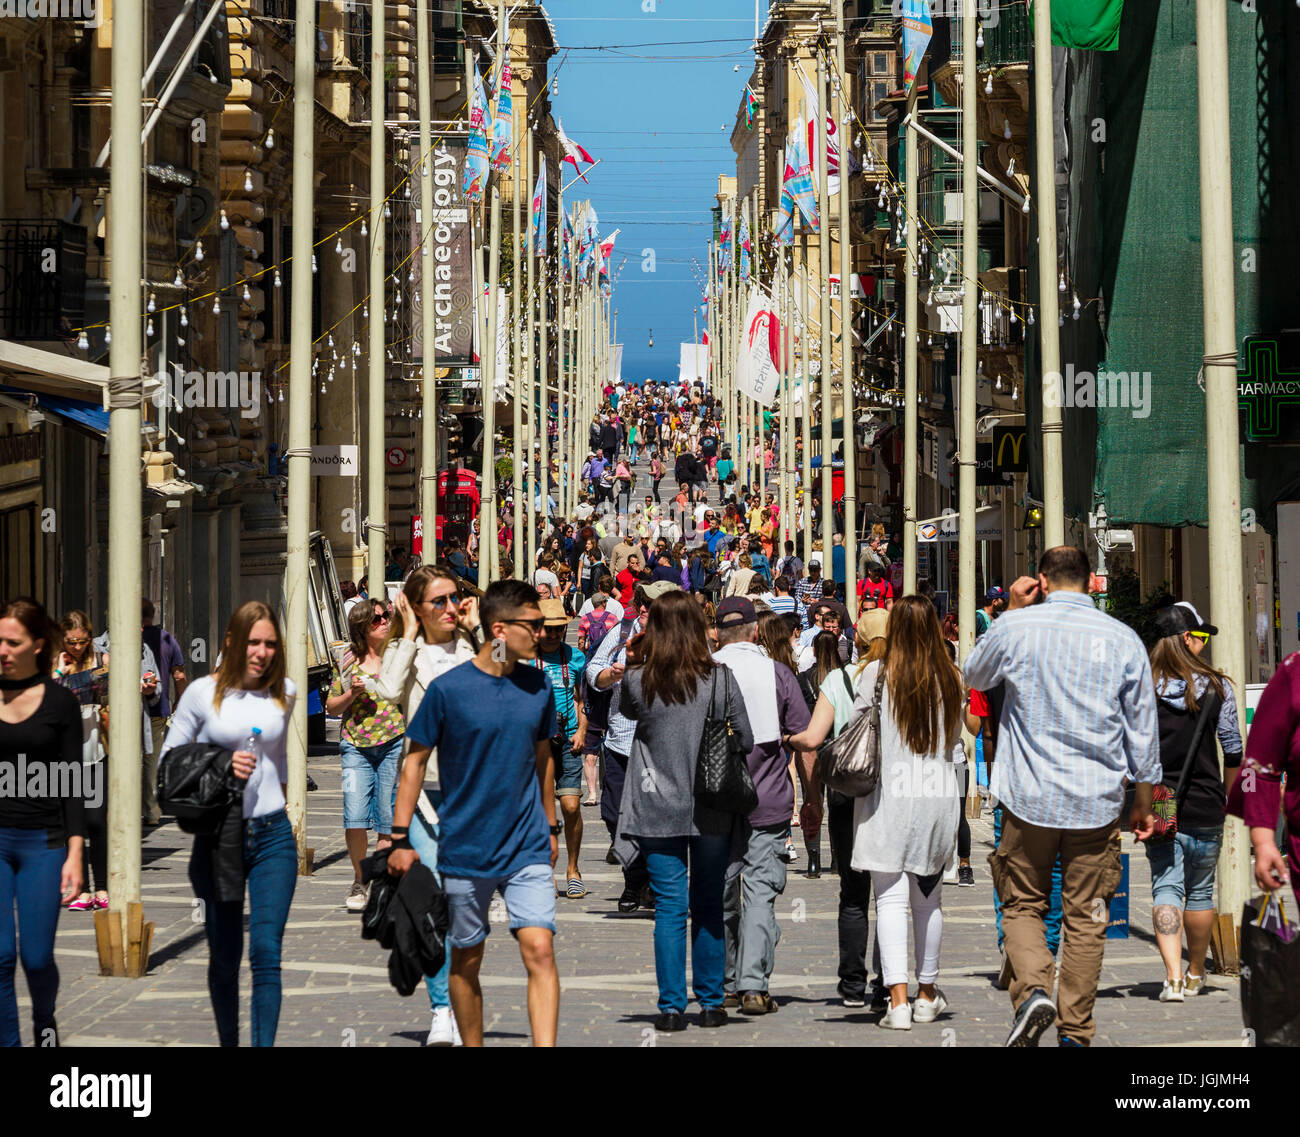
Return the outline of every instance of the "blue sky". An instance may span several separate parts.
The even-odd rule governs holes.
[[[624,378],[676,378],[680,344],[692,339],[693,310],[702,298],[690,260],[694,257],[707,274],[707,245],[718,175],[736,172],[729,136],[753,64],[754,0],[545,0],[561,50],[551,65],[560,87],[552,106],[567,135],[603,163],[589,175],[590,188],[580,182],[569,190],[566,203],[588,196],[598,213],[602,237],[616,229],[614,305],[618,310],[618,338],[624,345]],[[656,272],[642,271],[645,249],[654,249]],[[653,329],[655,348],[646,346]]]

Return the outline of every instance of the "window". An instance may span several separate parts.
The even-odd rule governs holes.
[[[885,116],[876,106],[888,96],[888,83],[877,80],[871,84],[871,98],[870,117],[877,121],[882,121]]]
[[[889,58],[887,53],[881,52],[873,54],[873,63],[872,70],[874,75],[879,76],[887,76],[890,70],[889,63]]]

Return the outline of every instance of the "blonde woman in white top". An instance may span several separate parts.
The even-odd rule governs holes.
[[[476,648],[473,634],[479,623],[477,597],[460,602],[458,579],[448,569],[426,565],[413,570],[393,604],[399,618],[392,620],[374,690],[375,696],[400,704],[409,724],[429,687],[441,675],[473,659]],[[436,809],[441,800],[437,786],[427,783],[407,834],[394,827],[394,837],[408,836],[421,861],[436,872],[439,830]],[[450,954],[438,974],[426,979],[432,1011],[432,1024],[425,1044],[431,1046],[460,1045],[460,1038],[451,1009],[448,985]],[[437,779],[436,749],[427,767],[431,784]]]

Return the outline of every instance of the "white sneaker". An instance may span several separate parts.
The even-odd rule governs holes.
[[[938,1017],[947,1007],[947,1001],[941,990],[936,987],[934,1000],[926,999],[918,994],[913,1006],[912,1021],[918,1023],[927,1023],[935,1021]]]
[[[1171,980],[1166,978],[1163,983],[1159,998],[1160,1002],[1184,1002],[1184,983],[1182,979]]]
[[[783,860],[789,863],[795,863],[798,859],[798,853],[792,839],[787,838],[784,849],[780,854]]]
[[[346,909],[350,912],[359,913],[365,910],[368,900],[368,888],[359,881],[354,881],[345,902]]]
[[[877,1023],[881,1028],[899,1030],[910,1030],[913,1022],[912,1008],[910,1004],[906,1003],[899,1006],[891,1006]]]
[[[435,1007],[432,1012],[431,1028],[426,1039],[426,1046],[444,1046],[448,1047],[458,1045],[460,1041],[456,1022],[450,1007]]]

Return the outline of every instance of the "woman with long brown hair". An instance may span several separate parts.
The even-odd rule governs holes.
[[[893,1029],[910,1029],[912,1022],[932,1022],[948,1006],[936,984],[942,928],[942,871],[954,845],[957,827],[957,783],[951,755],[959,732],[963,698],[960,677],[946,649],[934,606],[921,596],[907,596],[898,601],[888,615],[884,656],[863,668],[851,714],[855,719],[879,699],[881,715],[881,777],[873,794],[854,799],[854,833],[850,868],[871,874],[876,893],[877,932],[885,984],[890,988],[891,1005],[878,1025]],[[915,1009],[908,1003],[907,914],[910,903],[915,941],[919,989]],[[788,742],[797,749],[817,749],[826,737],[825,716]]]
[[[84,796],[74,778],[82,772],[82,719],[77,699],[50,676],[60,645],[60,633],[40,604],[28,598],[17,598],[0,608],[0,778],[25,792],[0,795],[0,1046],[21,1046],[15,975],[20,956],[31,999],[34,1042],[38,1045],[58,1045],[54,1013],[60,980],[53,950],[61,902],[78,895],[83,884]],[[70,785],[75,792],[60,796],[59,789]]]
[[[478,598],[459,599],[465,586],[450,569],[426,564],[412,571],[398,594],[382,650],[382,663],[373,688],[375,696],[401,708],[406,723],[411,723],[429,686],[441,675],[472,660],[477,647],[474,635],[479,623]],[[437,809],[441,802],[436,749],[430,756],[425,790],[421,795],[407,835],[421,860],[436,872],[438,840]],[[459,1035],[451,1009],[448,985],[450,953],[438,975],[426,978],[433,1020],[425,1044],[436,1046],[459,1045]],[[403,740],[403,758],[410,744]]]
[[[618,711],[636,724],[617,830],[618,843],[633,842],[645,855],[655,896],[655,960],[659,992],[656,1030],[675,1031],[685,1028],[686,986],[686,919],[690,912],[693,984],[703,1027],[719,1026],[726,1021],[723,986],[725,959],[722,894],[736,816],[715,811],[694,801],[696,760],[707,717],[728,718],[747,753],[754,745],[742,693],[726,667],[717,666],[710,655],[703,613],[698,603],[685,593],[671,590],[651,605],[646,630],[636,644],[635,661],[623,680]]]
[[[1235,695],[1229,678],[1201,657],[1217,627],[1203,623],[1193,606],[1179,603],[1157,613],[1155,624],[1160,636],[1149,652],[1156,695],[1163,782],[1173,792],[1189,762],[1183,798],[1177,809],[1177,831],[1173,841],[1144,842],[1151,871],[1154,931],[1166,972],[1159,998],[1162,1002],[1178,1002],[1205,991],[1204,963],[1214,920],[1214,886],[1227,803],[1225,785],[1231,787],[1242,761],[1243,745],[1238,724]],[[1204,730],[1195,753],[1190,752],[1196,724],[1206,699],[1220,700],[1217,712]],[[1182,972],[1183,932],[1187,938],[1188,972]],[[1223,749],[1223,774],[1219,769],[1215,735]]]
[[[238,974],[243,945],[244,892],[246,883],[250,913],[249,957],[253,976],[251,1031],[252,1046],[273,1046],[280,1012],[282,940],[297,877],[298,857],[294,834],[286,813],[287,731],[296,691],[286,674],[286,663],[276,613],[263,602],[249,601],[236,610],[227,625],[218,671],[188,684],[178,704],[162,752],[187,743],[208,742],[233,751],[232,771],[242,783],[242,859],[235,872],[226,847],[215,837],[196,835],[188,873],[197,897],[204,902],[205,929],[210,951],[208,983],[221,1046],[238,1045]]]

